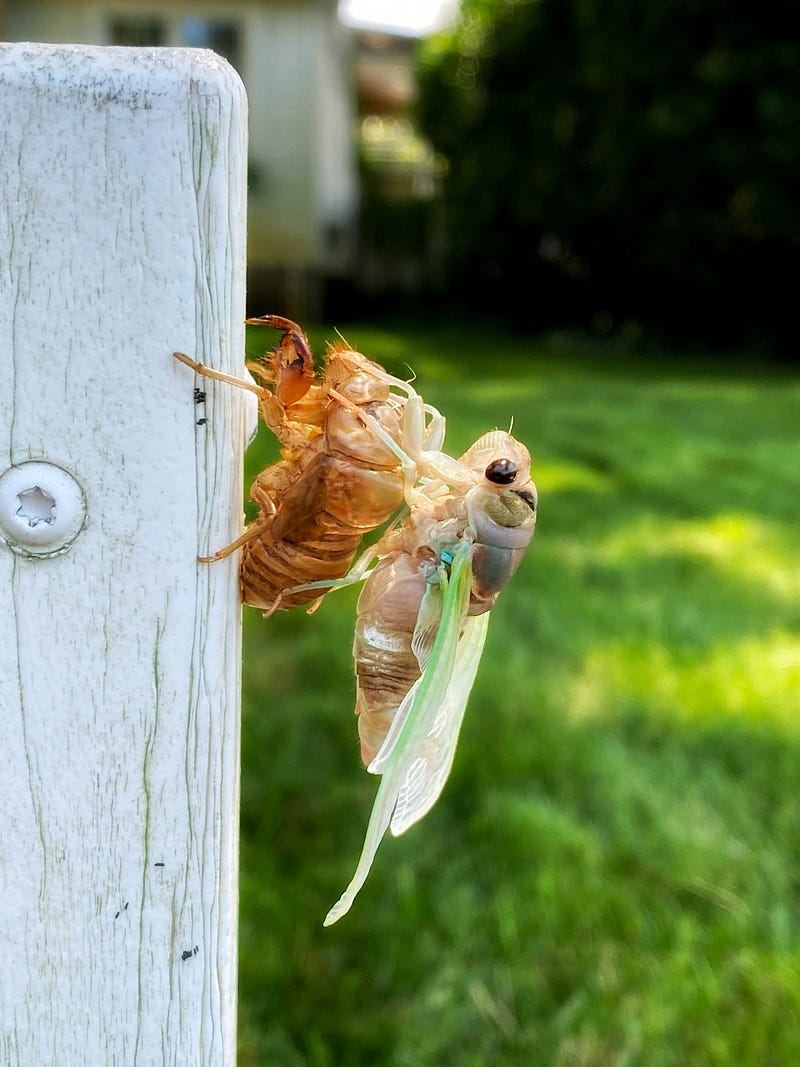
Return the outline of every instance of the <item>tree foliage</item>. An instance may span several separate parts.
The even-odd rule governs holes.
[[[800,44],[776,9],[739,0],[691,0],[687,3],[589,0],[464,0],[460,23],[450,35],[427,41],[420,58],[422,128],[450,163],[445,195],[447,282],[469,302],[540,325],[570,319],[605,327],[635,318],[669,333],[737,343],[764,336],[788,342],[795,318],[791,288],[800,267],[800,199],[797,195],[800,104]]]

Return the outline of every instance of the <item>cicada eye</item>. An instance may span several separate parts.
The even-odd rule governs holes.
[[[509,485],[516,479],[517,473],[517,467],[513,460],[506,458],[501,458],[490,463],[485,470],[485,476],[489,482],[499,485]]]

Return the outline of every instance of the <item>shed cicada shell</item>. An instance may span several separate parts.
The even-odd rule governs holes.
[[[214,562],[242,548],[240,572],[242,601],[268,613],[319,598],[319,590],[294,590],[298,584],[340,579],[350,568],[363,536],[388,521],[406,500],[413,502],[420,473],[434,464],[437,471],[449,461],[441,450],[445,425],[439,411],[424,402],[411,385],[389,374],[379,365],[343,344],[330,347],[321,376],[317,380],[309,341],[298,325],[282,316],[270,315],[245,321],[252,325],[266,325],[282,331],[279,343],[264,359],[246,364],[254,380],[231,378],[176,351],[175,357],[198,373],[255,392],[264,421],[281,442],[281,459],[258,474],[249,492],[260,513],[236,540],[200,562]]]

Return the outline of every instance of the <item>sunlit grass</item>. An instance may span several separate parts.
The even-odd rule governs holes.
[[[573,684],[572,701],[575,712],[582,715],[602,713],[614,705],[639,703],[651,714],[661,713],[701,721],[711,718],[737,716],[756,722],[771,722],[791,732],[800,733],[800,723],[796,703],[800,687],[800,639],[785,632],[778,631],[761,638],[750,637],[734,642],[721,641],[695,654],[677,653],[664,645],[646,642],[599,645],[591,650]]]
[[[693,519],[680,521],[646,518],[612,534],[598,549],[605,560],[634,564],[638,561],[670,557],[683,560],[687,566],[705,566],[722,578],[752,584],[757,591],[784,598],[788,602],[800,603],[800,572],[794,538],[787,536],[789,531],[752,514],[723,511],[701,520]]]
[[[736,364],[621,354],[452,329],[410,334],[353,325],[341,329],[350,342],[415,383],[448,417],[448,447],[458,453],[488,427],[513,425],[533,453],[541,501],[537,537],[519,573],[498,600],[450,782],[434,812],[402,838],[386,841],[352,913],[328,931],[320,920],[353,872],[376,782],[358,760],[350,656],[356,591],[331,596],[314,617],[291,611],[267,621],[246,612],[240,1062],[245,1065],[476,1065],[781,1065],[800,1062],[800,617],[797,380]],[[247,461],[251,474],[275,455],[274,442],[261,438]],[[318,352],[333,331],[312,334]]]

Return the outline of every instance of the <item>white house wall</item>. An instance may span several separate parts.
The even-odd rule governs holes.
[[[350,254],[354,247],[354,226],[358,210],[358,179],[354,146],[356,135],[356,111],[353,75],[351,35],[337,22],[330,20],[321,27],[323,39],[320,50],[320,61],[315,71],[318,106],[315,112],[316,134],[319,146],[319,164],[315,178],[317,187],[315,199],[318,206],[320,229],[328,238],[325,254],[332,270],[346,271]],[[343,50],[348,62],[342,63]]]
[[[249,21],[243,75],[250,99],[250,164],[253,176],[250,184],[249,253],[250,263],[256,265],[277,260],[288,267],[306,265],[319,259],[315,172],[318,153],[313,118],[316,106],[314,68],[318,60],[319,23],[323,13],[316,9],[294,5],[262,5]]]

